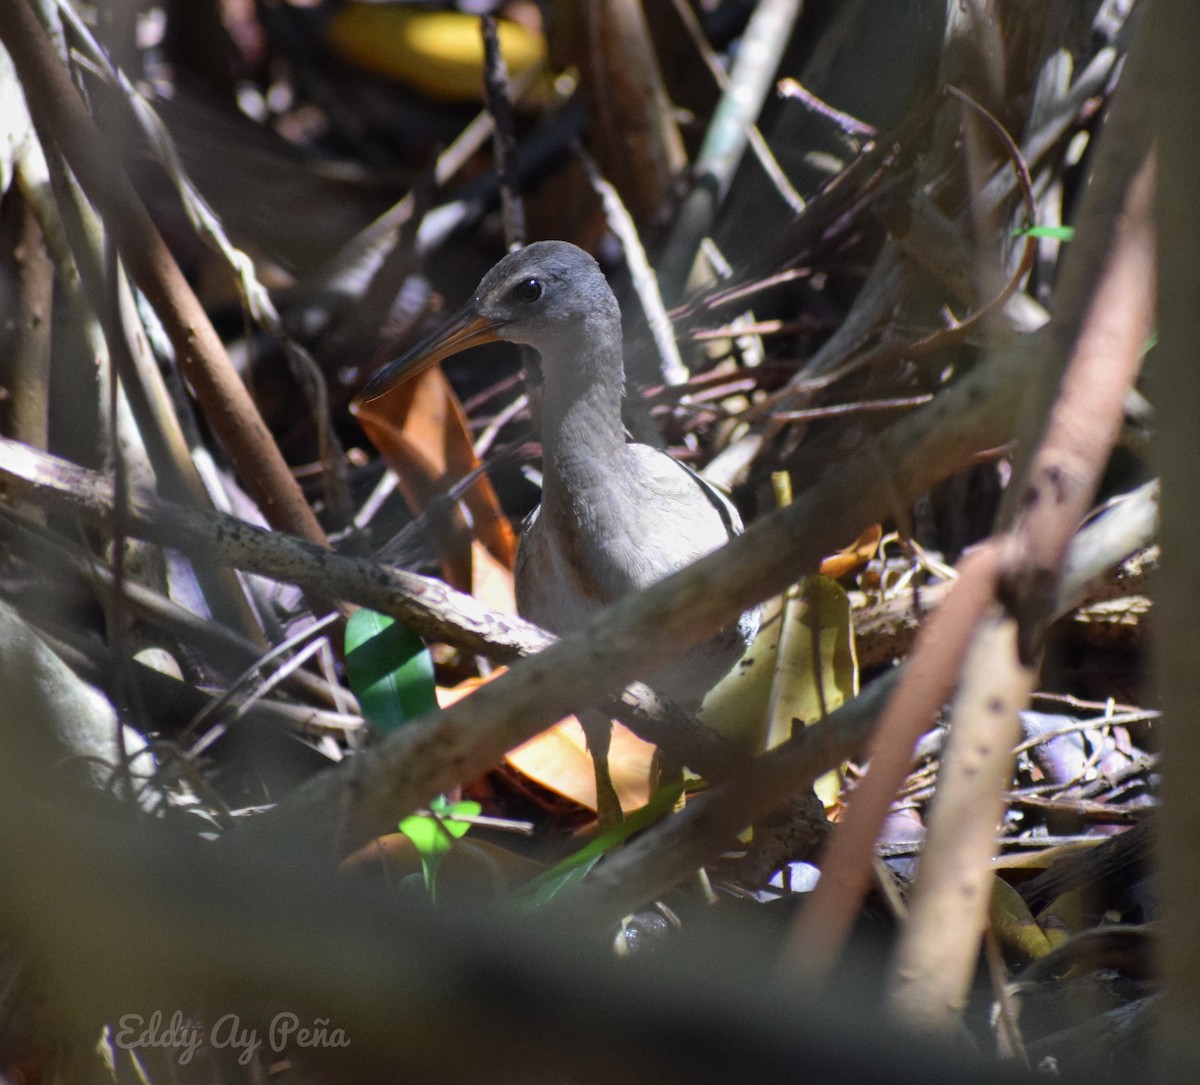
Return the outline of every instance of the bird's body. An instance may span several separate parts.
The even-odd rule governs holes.
[[[499,339],[532,346],[540,355],[544,379],[542,414],[543,501],[529,520],[518,550],[515,574],[518,609],[528,619],[559,635],[581,627],[599,610],[627,594],[656,583],[718,547],[742,529],[734,507],[712,487],[668,455],[644,445],[627,442],[620,414],[624,380],[620,309],[601,269],[587,253],[565,242],[539,242],[504,257],[483,279],[474,297],[439,333],[384,369],[359,396],[360,401],[375,398],[421,367],[478,343]],[[688,709],[697,709],[705,694],[738,660],[758,629],[758,611],[754,610],[650,679],[650,684]]]
[[[566,480],[550,465],[556,458],[551,444],[545,444],[546,469],[542,503],[528,521],[518,550],[515,574],[518,610],[524,616],[560,636],[584,625],[602,608],[631,592],[646,588],[724,544],[741,526],[739,517],[720,494],[666,454],[640,444],[625,444],[601,453],[582,442],[568,456],[581,452],[589,460],[568,471]],[[705,693],[741,656],[757,628],[757,612],[748,612],[738,626],[699,646],[649,680],[652,687],[689,709],[696,710]],[[610,474],[618,474],[620,490],[614,496]]]

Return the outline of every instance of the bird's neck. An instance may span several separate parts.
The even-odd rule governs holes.
[[[620,411],[624,385],[619,328],[587,337],[576,346],[574,364],[555,372],[544,366],[543,434],[544,466],[543,506],[564,507],[581,500],[590,503],[604,499],[606,479],[612,478],[625,454],[625,435]]]

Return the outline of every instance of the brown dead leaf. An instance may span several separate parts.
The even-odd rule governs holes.
[[[471,538],[473,534],[500,565],[511,569],[515,553],[515,541],[511,527],[502,510],[488,477],[481,474],[454,508],[438,515],[440,497],[479,466],[470,439],[466,418],[456,395],[439,367],[433,367],[396,387],[385,396],[358,407],[357,416],[366,434],[398,477],[400,490],[414,512],[435,515],[433,535],[439,543],[445,580],[461,591],[473,589]],[[469,524],[461,506],[465,506],[471,520]]]

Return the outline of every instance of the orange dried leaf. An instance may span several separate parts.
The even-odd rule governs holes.
[[[447,708],[468,696],[481,686],[494,680],[506,672],[507,668],[501,667],[486,676],[469,678],[450,688],[437,687],[436,694],[439,708]]]
[[[543,786],[592,810],[596,809],[595,775],[583,730],[574,718],[570,717],[508,753],[505,760],[523,774]],[[623,810],[628,813],[645,805],[650,799],[650,774],[655,746],[645,742],[618,723],[614,727],[609,757],[610,773]]]
[[[365,433],[398,477],[400,490],[415,513],[425,512],[433,502],[480,465],[470,440],[466,418],[459,401],[439,368],[433,367],[398,386],[383,397],[361,405],[356,413]],[[462,498],[476,536],[500,564],[511,568],[515,552],[514,536],[488,478],[481,474]],[[441,550],[444,573],[447,581],[464,592],[472,589],[471,539],[472,530],[458,505],[436,525],[436,537]]]
[[[569,717],[509,752],[505,759],[508,764],[536,783],[591,810],[596,810],[595,775],[582,729],[574,717]],[[639,738],[621,724],[615,723],[609,755],[610,771],[623,810],[627,812],[643,807],[650,799],[650,776],[655,747]],[[438,703],[445,708],[472,693],[480,686],[504,673],[502,668],[486,678],[470,678],[451,689],[438,689]]]
[[[820,567],[820,573],[832,579],[839,579],[870,560],[874,556],[882,536],[881,524],[875,523],[868,528],[849,547],[823,560]]]

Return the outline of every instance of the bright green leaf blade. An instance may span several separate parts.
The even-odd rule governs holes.
[[[654,823],[674,807],[683,791],[685,784],[681,781],[661,787],[646,805],[628,815],[620,825],[591,841],[580,850],[517,889],[509,896],[508,905],[518,914],[526,914],[542,906],[565,890],[582,880],[607,852],[627,840],[630,836]]]
[[[430,804],[431,815],[412,815],[399,822],[398,830],[412,841],[419,854],[425,886],[431,897],[435,897],[436,874],[442,860],[454,845],[470,828],[469,822],[457,819],[477,817],[483,809],[479,803],[471,800],[464,800],[451,804],[441,795]]]
[[[443,855],[450,850],[456,840],[466,834],[470,827],[469,823],[458,819],[478,816],[482,808],[478,802],[464,800],[450,805],[441,797],[431,804],[431,815],[416,814],[405,818],[399,823],[398,830],[410,839],[422,857]]]
[[[1027,236],[1039,239],[1049,239],[1063,241],[1071,241],[1076,233],[1074,227],[1068,226],[1046,226],[1037,226],[1027,227],[1013,231],[1013,237],[1023,237]]]
[[[380,734],[391,733],[404,723],[436,708],[435,686],[432,659],[421,638],[389,617],[361,608],[347,620],[345,636],[345,661],[350,686],[357,697],[364,716]]]

